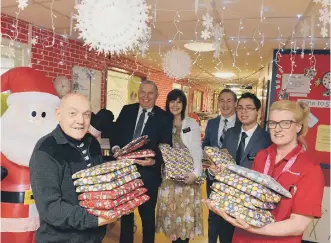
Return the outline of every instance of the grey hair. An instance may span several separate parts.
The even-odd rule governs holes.
[[[141,86],[145,84],[150,84],[154,86],[156,90],[156,93],[158,93],[158,88],[154,81],[148,80],[145,80],[141,81],[139,88],[139,90]]]

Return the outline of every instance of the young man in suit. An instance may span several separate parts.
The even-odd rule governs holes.
[[[224,89],[219,93],[218,103],[221,113],[221,115],[209,120],[206,127],[205,136],[202,145],[203,149],[206,146],[217,147],[221,148],[224,142],[225,136],[225,132],[230,128],[236,126],[240,128],[241,127],[241,123],[238,119],[235,112],[237,97],[233,91],[229,89]],[[217,240],[220,236],[220,230],[218,222],[221,217],[209,210],[208,225],[208,235],[209,243],[217,242]],[[206,181],[207,191],[207,195],[209,196],[211,192],[210,188],[213,182],[214,178],[209,172],[210,171],[206,170],[207,182]]]
[[[254,160],[255,156],[259,151],[268,147],[271,145],[271,141],[270,134],[260,127],[257,122],[258,112],[261,107],[261,102],[253,93],[244,93],[238,101],[236,109],[238,118],[243,125],[240,127],[234,127],[227,130],[225,134],[225,138],[222,147],[223,148],[227,149],[238,165],[248,168],[250,168]],[[218,217],[215,216],[214,221],[218,221],[217,224],[220,230],[220,242],[225,243],[231,243],[234,227],[220,216]],[[213,175],[219,171],[212,168],[210,170]]]
[[[148,135],[150,141],[142,149],[150,149],[156,152],[155,159],[151,158],[147,158],[143,160],[137,160],[138,169],[144,183],[144,187],[148,189],[147,194],[151,199],[147,202],[139,207],[139,213],[142,220],[143,232],[143,243],[154,243],[155,237],[155,210],[159,185],[161,184],[161,168],[162,156],[158,148],[159,144],[163,143],[172,144],[172,130],[173,124],[171,116],[155,104],[158,97],[158,89],[155,83],[151,81],[145,80],[140,85],[138,93],[139,103],[125,105],[122,109],[116,122],[114,136],[111,142],[113,153],[120,147],[123,147],[134,139],[142,135]],[[121,226],[120,243],[133,243],[134,213],[122,217],[121,222]]]

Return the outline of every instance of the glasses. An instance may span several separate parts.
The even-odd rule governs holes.
[[[254,107],[248,107],[250,106],[243,108],[245,107],[240,106],[236,108],[236,111],[240,112],[245,111],[246,112],[250,112],[254,110],[256,110],[256,108]]]
[[[267,121],[268,127],[271,129],[275,129],[279,124],[280,128],[285,129],[289,129],[291,127],[292,123],[297,123],[296,121],[288,120],[283,120],[278,122],[274,121],[269,121],[271,120]]]

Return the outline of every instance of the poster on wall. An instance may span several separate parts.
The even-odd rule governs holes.
[[[307,145],[307,149],[310,157],[315,159],[317,163],[320,163],[324,173],[325,183],[324,194],[322,204],[322,217],[319,219],[314,219],[305,232],[303,239],[309,242],[330,242],[330,52],[322,50],[314,50],[315,70],[312,66],[310,52],[305,52],[304,58],[300,58],[300,55],[295,55],[294,58],[295,65],[292,71],[291,50],[285,50],[281,54],[277,63],[274,63],[273,70],[272,91],[271,102],[283,99],[289,99],[295,101],[303,101],[310,107],[310,111],[308,125],[308,133],[305,138]],[[277,49],[274,53],[274,61],[276,58]]]
[[[85,96],[89,99],[91,103],[91,107],[93,112],[96,113],[100,110],[101,104],[101,80],[102,76],[101,71],[98,71],[93,69],[85,68],[87,67],[74,66],[72,69],[72,92],[75,93],[79,93]]]

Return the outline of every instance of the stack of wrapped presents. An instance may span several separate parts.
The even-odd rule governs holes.
[[[270,211],[276,208],[277,204],[283,196],[288,198],[292,197],[290,193],[271,177],[267,175],[236,165],[235,162],[227,151],[216,148],[206,148],[204,152],[209,160],[220,168],[222,171],[215,176],[215,181],[212,186],[212,192],[210,195],[209,199],[216,208],[224,210],[226,213],[235,218],[244,220],[247,223],[256,227],[260,227],[276,221]]]
[[[145,194],[147,190],[143,187],[143,183],[141,179],[139,179],[140,175],[134,162],[132,159],[120,159],[122,160],[112,161],[77,172],[72,176],[77,193],[81,193],[78,198],[82,207],[87,208],[88,212],[94,215],[110,219],[117,218],[129,213],[142,204],[148,201],[149,197]]]

